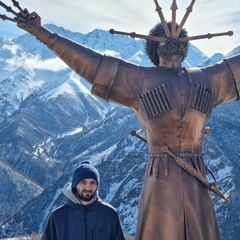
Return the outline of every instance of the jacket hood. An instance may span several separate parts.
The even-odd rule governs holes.
[[[63,188],[63,194],[71,201],[76,204],[80,204],[82,205],[78,198],[74,195],[76,194],[73,194],[72,189],[72,185],[71,183],[67,183]],[[95,201],[99,198],[98,193],[98,189],[94,197],[94,201]]]

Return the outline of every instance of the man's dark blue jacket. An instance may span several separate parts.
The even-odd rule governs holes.
[[[79,202],[72,192],[70,183],[64,187],[64,194],[67,196],[68,200],[64,205],[56,209],[51,213],[49,217],[43,233],[42,240],[125,240],[122,230],[120,222],[119,217],[115,209],[110,205],[101,201],[98,196],[94,202],[88,205],[83,205],[79,203]]]

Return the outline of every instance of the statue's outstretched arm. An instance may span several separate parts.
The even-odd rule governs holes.
[[[102,55],[82,45],[60,36],[51,32],[47,29],[41,26],[41,19],[39,15],[35,12],[30,13],[27,9],[21,8],[18,2],[14,0],[12,0],[15,11],[11,7],[6,5],[0,0],[0,7],[4,8],[4,10],[10,13],[13,17],[6,16],[1,14],[0,19],[10,21],[17,23],[18,27],[26,31],[34,36],[40,41],[45,44],[62,60],[71,68],[81,76],[85,78],[89,83],[93,84],[100,63],[102,58]]]

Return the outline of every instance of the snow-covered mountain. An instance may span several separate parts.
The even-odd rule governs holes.
[[[29,235],[34,232],[40,233],[50,211],[65,201],[61,191],[65,183],[71,180],[72,171],[77,164],[86,159],[92,162],[99,170],[101,175],[100,192],[100,197],[114,206],[119,212],[125,233],[129,235],[135,234],[137,212],[139,200],[147,158],[147,148],[145,143],[132,137],[129,133],[132,129],[137,130],[139,134],[143,135],[141,128],[133,112],[129,109],[100,101],[89,93],[90,86],[51,53],[47,47],[36,41],[34,37],[26,34],[14,39],[0,39],[0,142],[0,164],[1,184],[0,205],[1,209],[0,218],[0,238],[22,235]],[[212,134],[206,136],[204,143],[206,164],[216,177],[220,190],[228,195],[230,202],[226,203],[213,196],[214,201],[221,230],[224,240],[234,240],[240,233],[240,226],[238,217],[240,193],[240,182],[238,176],[240,169],[238,161],[240,156],[239,150],[240,112],[235,110],[239,107],[239,102],[230,102],[215,109],[209,122],[209,126],[212,130]],[[110,54],[143,66],[151,66],[150,61],[145,57],[144,40],[135,40],[129,37],[118,35],[112,35],[105,31],[97,29],[88,34],[74,33],[54,25],[45,26],[51,30],[105,54]],[[195,67],[212,63],[220,60],[223,56],[216,55],[209,59],[199,50],[191,44],[189,53],[184,63],[185,67]],[[230,55],[239,52],[236,48]]]

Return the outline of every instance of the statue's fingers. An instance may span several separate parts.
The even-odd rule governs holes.
[[[21,7],[18,1],[14,0],[12,0],[14,6],[19,9],[20,12],[23,12],[24,11]]]
[[[0,13],[0,19],[5,20],[11,21],[14,22],[18,22],[15,18],[11,18],[6,16],[7,15],[1,15]]]
[[[18,14],[20,16],[26,18],[30,15],[29,11],[25,8],[25,9],[20,11]]]
[[[5,8],[6,11],[11,13],[16,16],[19,15],[9,6],[8,6],[1,1],[0,2],[0,6],[4,8]]]
[[[29,15],[30,14],[27,8],[25,8],[23,12],[27,15]]]
[[[27,24],[28,23],[24,22],[21,21],[17,23],[17,26],[22,29],[25,29],[27,25]]]

